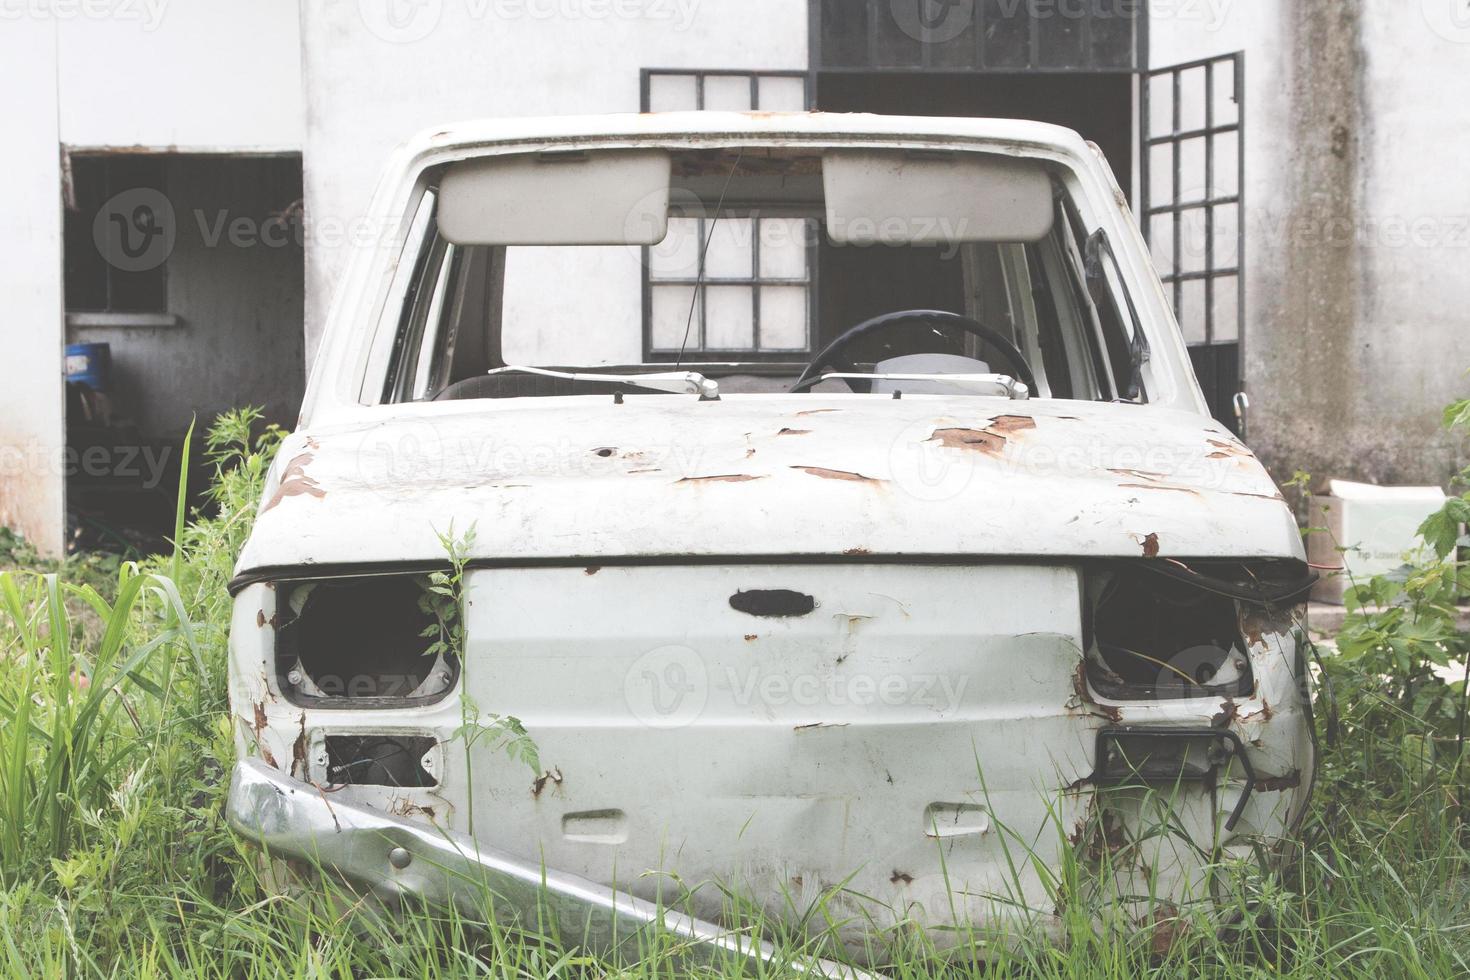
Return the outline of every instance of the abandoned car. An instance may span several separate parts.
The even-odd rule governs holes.
[[[1100,154],[1071,131],[1023,121],[814,114],[702,113],[492,121],[424,133],[395,156],[371,206],[376,237],[349,256],[296,430],[282,445],[232,585],[231,700],[240,754],[228,803],[231,824],[275,859],[312,864],[374,895],[453,903],[484,887],[507,916],[548,901],[576,941],[603,953],[659,927],[731,956],[769,955],[739,932],[731,894],[795,930],[833,928],[852,956],[874,961],[900,924],[946,948],[1059,920],[1067,862],[1090,890],[1132,896],[1140,915],[1212,900],[1210,868],[1233,856],[1280,852],[1304,814],[1316,765],[1297,608],[1312,580],[1292,513],[1254,455],[1206,410],[1183,340],[1122,194]]]

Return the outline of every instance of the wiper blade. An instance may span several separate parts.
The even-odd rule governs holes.
[[[955,382],[993,384],[1012,400],[1028,400],[1031,393],[1027,385],[1007,375],[995,374],[952,374],[898,373],[868,373],[835,372],[823,374],[818,380],[871,380]]]
[[[640,374],[608,374],[585,372],[566,372],[527,366],[511,365],[489,370],[486,374],[493,375],[512,373],[524,373],[578,382],[625,384],[630,386],[672,393],[698,394],[702,401],[719,399],[718,383],[696,372],[687,371]]]

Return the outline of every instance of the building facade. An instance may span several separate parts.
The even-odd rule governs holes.
[[[96,0],[107,16],[62,16],[68,0],[0,1],[0,74],[39,99],[3,109],[16,139],[17,208],[0,218],[1,279],[18,300],[3,377],[0,445],[27,447],[24,464],[0,469],[0,517],[55,551],[66,528],[67,467],[36,462],[67,452],[63,345],[104,339],[114,351],[113,403],[149,439],[178,438],[189,415],[250,402],[287,425],[337,280],[386,154],[411,132],[469,117],[686,109],[818,110],[1040,118],[1078,129],[1107,154],[1149,238],[1212,405],[1285,478],[1295,471],[1384,482],[1444,483],[1462,461],[1462,449],[1435,425],[1439,407],[1466,391],[1470,183],[1463,180],[1464,133],[1470,120],[1470,21],[1457,0],[1416,0],[1394,5],[1338,0],[704,0],[319,0],[216,7],[199,0]],[[669,309],[688,307],[679,254],[655,251],[643,264],[589,254],[578,268],[551,268],[508,304],[548,324],[525,357],[554,359],[559,336],[596,321],[605,363],[660,359]],[[812,339],[789,325],[831,303],[799,251],[752,253],[766,218],[735,218],[710,247],[723,284],[700,304],[695,341],[702,350],[798,360]],[[163,195],[165,261],[139,273],[126,254],[87,261],[100,214],[138,250],[155,225],[129,223],[140,203],[117,195],[139,189]]]

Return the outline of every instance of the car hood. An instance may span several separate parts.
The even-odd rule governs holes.
[[[518,563],[745,558],[948,558],[970,556],[1303,557],[1295,520],[1268,475],[1250,451],[1212,419],[1155,407],[1062,401],[922,396],[745,395],[703,402],[681,396],[629,395],[620,401],[594,396],[404,405],[368,410],[357,420],[294,433],[285,442],[267,483],[255,527],[236,569],[242,573],[309,565],[444,561],[440,532],[475,530],[472,559]]]

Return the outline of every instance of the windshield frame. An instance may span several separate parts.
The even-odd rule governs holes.
[[[483,155],[651,147],[685,150],[747,147],[812,150],[853,148],[967,151],[1032,158],[1048,163],[1084,231],[1106,230],[1118,259],[1106,278],[1118,308],[1125,308],[1130,294],[1152,356],[1143,371],[1150,404],[1207,414],[1178,328],[1120,189],[1096,154],[1073,133],[1041,124],[997,120],[915,119],[863,116],[860,122],[896,129],[904,124],[928,125],[930,133],[845,132],[817,125],[834,121],[819,114],[796,114],[782,122],[801,122],[806,132],[741,132],[719,125],[721,113],[664,114],[641,122],[664,133],[593,135],[569,138],[478,140],[467,137],[459,145],[423,137],[399,153],[380,186],[373,208],[376,227],[390,231],[354,251],[347,275],[334,301],[302,414],[304,424],[319,416],[349,414],[381,404],[382,378],[371,378],[370,365],[382,363],[381,346],[394,332],[381,329],[391,315],[390,296],[397,272],[414,267],[426,242],[409,233],[424,194],[430,192],[436,171],[446,164]],[[1011,130],[1010,138],[961,130]],[[568,120],[532,120],[545,128]],[[838,117],[849,128],[854,120]]]

